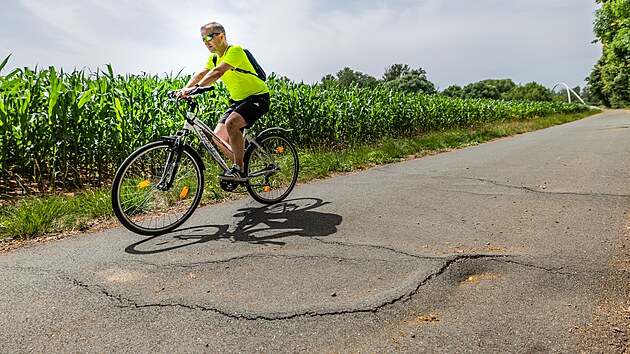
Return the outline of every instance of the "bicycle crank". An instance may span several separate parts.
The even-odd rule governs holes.
[[[228,192],[233,192],[239,185],[239,183],[232,182],[220,181],[220,187],[224,190]]]

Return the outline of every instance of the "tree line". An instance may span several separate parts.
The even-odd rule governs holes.
[[[336,85],[341,86],[375,87],[382,86],[399,91],[432,95],[437,94],[448,97],[467,98],[473,99],[478,98],[546,102],[567,100],[566,89],[556,92],[536,82],[531,82],[524,85],[516,84],[510,79],[488,79],[468,84],[463,87],[456,85],[452,85],[439,92],[437,86],[428,79],[425,70],[421,68],[414,69],[406,64],[393,64],[385,69],[384,75],[379,79],[364,73],[345,67],[334,75],[328,74],[321,79],[321,85],[328,86]],[[586,101],[590,102],[594,100],[588,88],[582,89],[578,86],[572,89]]]
[[[630,0],[595,0],[602,7],[595,12],[594,33],[597,38],[594,42],[602,42],[602,55],[587,78],[587,85],[582,89],[578,86],[572,89],[585,101],[592,105],[601,105],[614,108],[630,107]],[[465,86],[452,85],[439,92],[437,86],[427,78],[426,71],[421,68],[414,69],[406,64],[394,64],[387,68],[381,80],[346,67],[334,75],[330,74],[321,78],[321,84],[326,86],[331,85],[369,87],[383,86],[400,91],[427,94],[438,94],[450,97],[537,101],[565,101],[568,93],[563,89],[559,92],[555,92],[535,82],[531,82],[524,85],[516,84],[510,79],[489,79],[469,84]]]
[[[342,86],[350,86],[355,85],[361,87],[375,87],[380,85],[400,91],[430,94],[438,93],[435,84],[429,81],[426,75],[426,71],[421,68],[413,69],[408,64],[394,64],[386,68],[383,77],[379,80],[367,74],[346,67],[336,73],[336,75],[328,74],[321,79],[321,83],[325,86],[337,85]]]
[[[630,0],[595,0],[603,6],[595,12],[594,32],[598,40],[602,45],[602,56],[595,65],[590,75],[587,79],[593,96],[603,105],[614,108],[630,107]]]

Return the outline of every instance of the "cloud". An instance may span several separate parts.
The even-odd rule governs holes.
[[[386,67],[396,62],[425,69],[430,79],[443,88],[454,83],[462,85],[487,78],[511,78],[518,82],[538,81],[548,86],[560,81],[581,84],[599,56],[600,47],[591,44],[593,13],[598,5],[591,0],[475,0],[391,0],[386,2],[373,0],[258,0],[206,1],[192,0],[139,0],[131,2],[120,0],[47,1],[43,0],[23,0],[9,3],[0,20],[0,28],[11,35],[0,38],[0,45],[14,54],[9,65],[81,67],[96,68],[110,62],[117,72],[193,72],[201,69],[209,54],[199,39],[199,26],[210,21],[219,21],[226,27],[229,42],[249,48],[268,72],[275,72],[299,81],[314,82],[347,66],[376,77],[381,77]]]

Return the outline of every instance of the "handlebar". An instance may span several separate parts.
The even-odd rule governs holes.
[[[189,107],[189,112],[194,113],[198,105],[193,99],[193,98],[202,94],[213,90],[215,86],[207,86],[203,87],[198,87],[191,91],[188,95],[181,97],[177,97],[177,92],[180,90],[174,90],[166,92],[170,101],[182,100],[186,101]]]
[[[206,86],[204,87],[198,87],[196,88],[187,95],[183,97],[180,97],[180,99],[189,100],[189,101],[193,98],[207,92],[214,90],[214,86]],[[167,94],[170,99],[174,100],[178,98],[175,94],[180,90],[171,90],[173,91],[168,91]]]

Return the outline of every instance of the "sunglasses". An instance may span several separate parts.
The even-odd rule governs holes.
[[[204,36],[202,36],[202,40],[205,42],[206,41],[210,41],[215,37],[222,33],[212,33]]]

